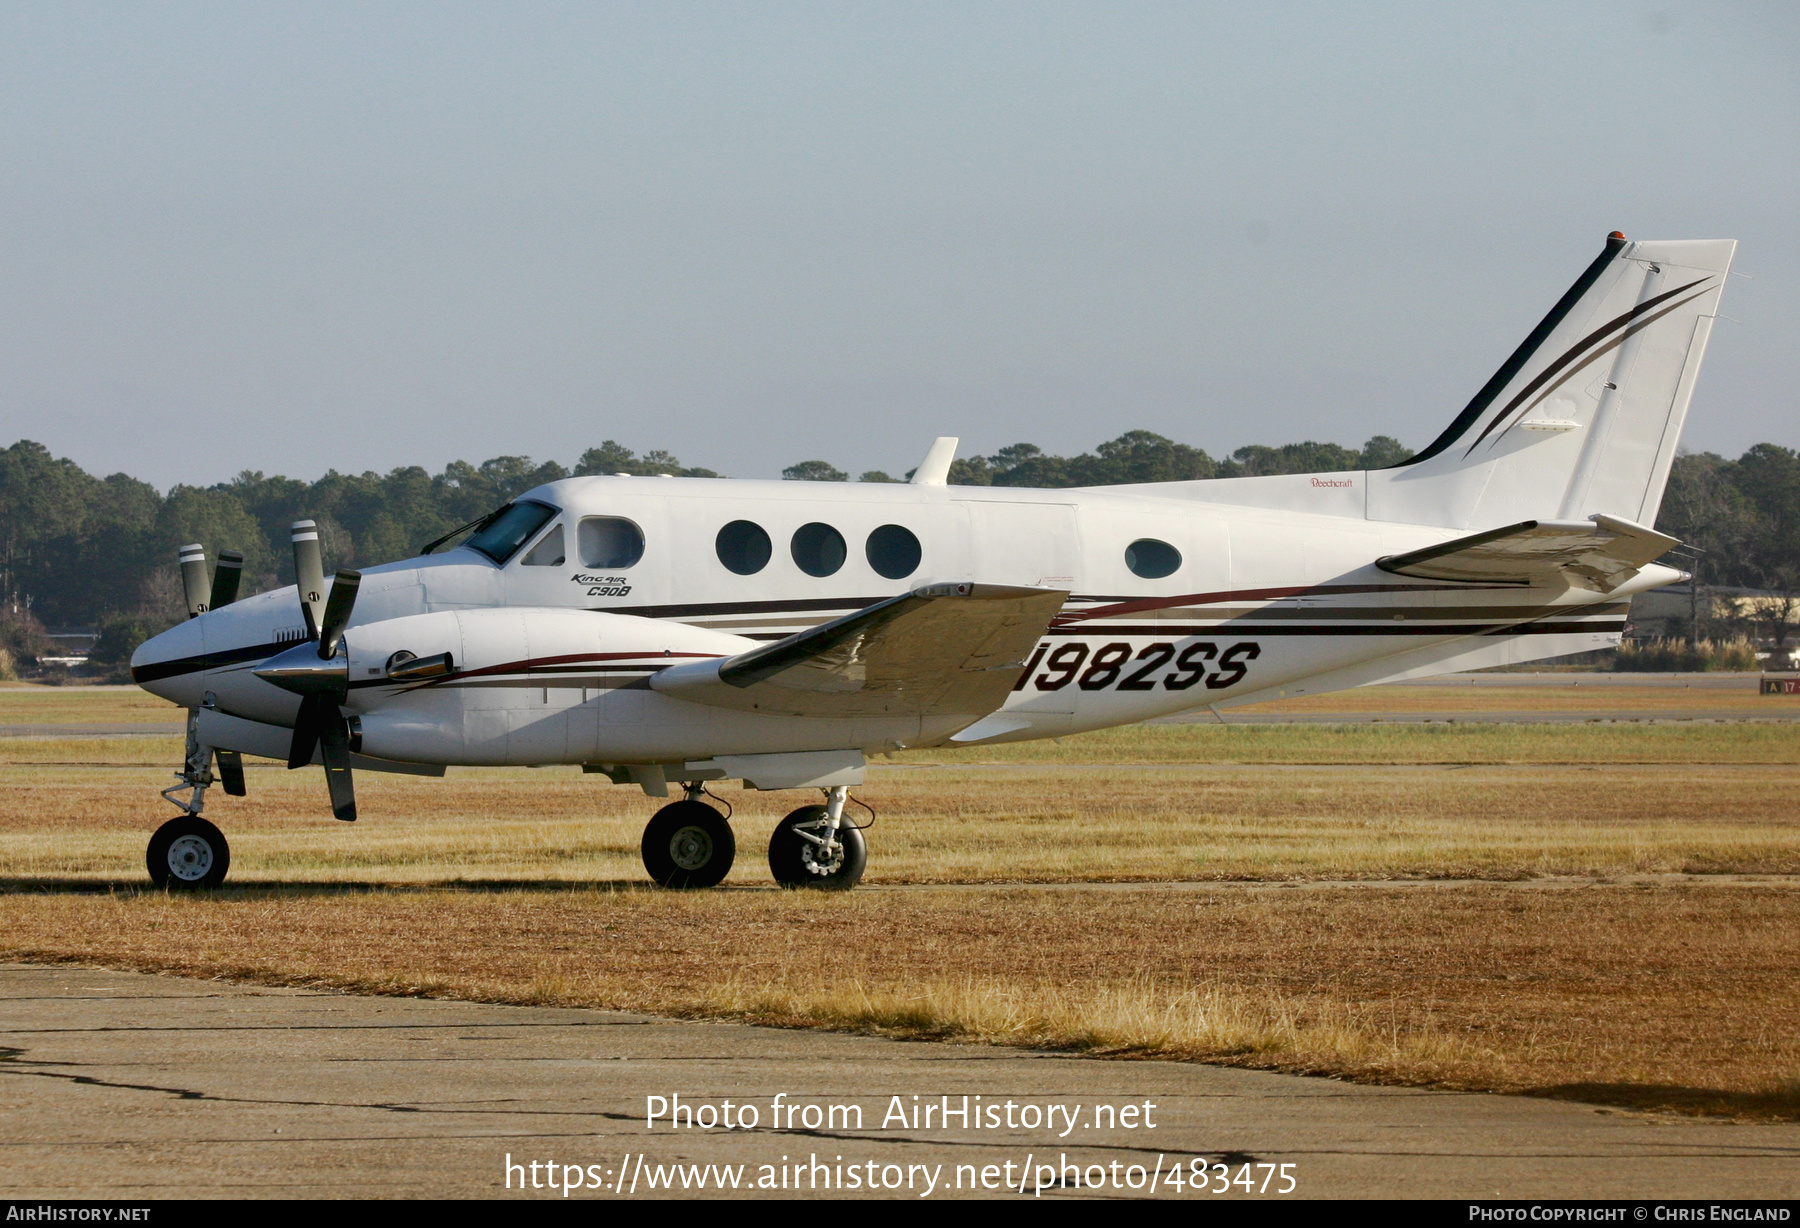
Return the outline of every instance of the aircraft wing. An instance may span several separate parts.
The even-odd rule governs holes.
[[[652,676],[651,687],[673,697],[716,706],[786,715],[840,717],[966,715],[973,719],[1000,708],[1023,671],[1025,660],[1064,603],[1067,592],[1036,588],[959,583],[928,586],[875,604],[853,614],[730,658],[676,666]]]
[[[1586,522],[1528,521],[1377,560],[1376,566],[1388,572],[1440,580],[1574,586],[1607,593],[1680,542],[1676,539],[1636,523],[1598,514]]]

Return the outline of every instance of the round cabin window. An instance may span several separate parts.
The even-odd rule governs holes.
[[[866,555],[871,568],[882,577],[895,580],[905,578],[918,569],[922,555],[921,546],[916,536],[904,526],[889,524],[876,528],[869,536],[866,543]]]
[[[716,539],[716,552],[721,563],[736,575],[751,575],[760,572],[767,564],[772,556],[772,541],[768,533],[758,524],[743,519],[728,523],[720,530]]]
[[[792,556],[797,566],[808,575],[822,577],[833,575],[843,566],[847,556],[847,548],[845,540],[839,531],[827,524],[815,522],[803,525],[795,531],[791,543]]]
[[[1127,567],[1134,574],[1145,579],[1159,579],[1172,574],[1181,566],[1182,558],[1178,549],[1168,543],[1153,539],[1138,539],[1126,548],[1124,556]]]

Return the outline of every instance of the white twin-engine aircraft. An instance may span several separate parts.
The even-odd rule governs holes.
[[[1654,561],[1679,543],[1652,528],[1735,246],[1732,241],[1629,242],[1619,233],[1437,440],[1409,461],[1383,470],[1049,490],[948,486],[956,439],[937,439],[908,485],[592,476],[544,484],[475,523],[455,548],[324,580],[313,522],[293,526],[298,585],[234,601],[240,560],[225,552],[210,584],[199,546],[182,551],[191,619],[143,644],[131,661],[139,685],[190,710],[186,761],[166,796],[183,811],[150,840],[149,875],[166,887],[213,887],[226,877],[228,843],[200,814],[210,785],[243,794],[242,753],[323,765],[336,817],[355,819],[354,770],[442,775],[446,765],[575,765],[672,801],[649,819],[641,849],[649,876],[667,886],[715,886],[731,869],[736,841],[704,784],[734,778],[755,789],[825,791],[781,821],[768,847],[771,872],[782,885],[850,888],[864,872],[866,841],[843,810],[872,753],[1052,737],[1183,712],[1556,656],[1618,644],[1632,595],[1684,577]]]

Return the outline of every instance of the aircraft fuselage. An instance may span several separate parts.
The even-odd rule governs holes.
[[[367,569],[345,640],[349,686],[344,712],[356,715],[362,754],[433,764],[671,764],[731,755],[854,749],[867,753],[961,741],[1014,741],[1126,724],[1179,712],[1616,645],[1630,594],[1676,578],[1656,565],[1612,593],[1415,579],[1377,569],[1373,560],[1454,538],[1461,531],[1348,516],[1368,475],[1353,473],[1318,478],[1319,512],[1212,504],[1129,489],[1061,490],[625,477],[574,478],[520,496],[552,511],[501,563],[468,546]],[[1002,709],[975,722],[903,716],[829,720],[704,706],[658,692],[654,677],[669,666],[742,652],[926,585],[962,581],[1059,589],[1070,594]],[[132,662],[140,684],[177,704],[267,726],[292,727],[300,700],[252,671],[308,636],[291,586],[208,612],[146,643]],[[448,652],[457,666],[448,677],[398,686],[385,677],[389,661]]]

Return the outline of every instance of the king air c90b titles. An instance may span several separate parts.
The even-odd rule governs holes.
[[[1630,242],[1619,233],[1430,447],[1386,470],[1049,490],[947,486],[956,440],[938,439],[908,485],[592,476],[544,484],[477,522],[454,548],[325,580],[311,521],[293,531],[298,585],[234,601],[237,573],[227,552],[209,586],[199,547],[182,552],[192,619],[144,643],[131,662],[139,685],[190,710],[186,760],[167,796],[183,811],[150,840],[149,874],[167,887],[216,886],[229,868],[227,841],[200,813],[210,785],[241,795],[243,753],[323,766],[337,818],[356,818],[352,778],[359,769],[441,776],[446,765],[576,765],[673,801],[649,819],[641,847],[648,873],[665,886],[715,886],[731,869],[736,841],[704,783],[736,778],[757,789],[825,791],[781,821],[768,848],[771,871],[783,885],[850,888],[863,874],[867,846],[843,809],[871,753],[1046,738],[1177,713],[1556,656],[1617,644],[1632,595],[1684,577],[1655,561],[1678,543],[1653,525],[1735,246],[1731,241]]]

